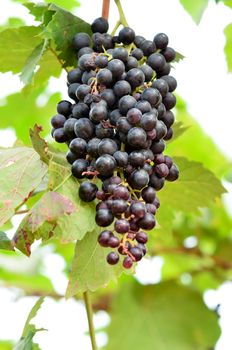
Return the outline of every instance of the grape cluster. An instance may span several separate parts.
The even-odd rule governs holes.
[[[126,27],[120,30],[117,36],[107,35],[108,23],[104,18],[98,18],[92,24],[92,37],[85,33],[77,33],[72,42],[78,61],[78,66],[67,74],[68,86],[68,95],[75,103],[64,100],[58,103],[57,114],[51,120],[53,138],[60,143],[66,142],[68,146],[67,160],[71,165],[72,174],[78,179],[88,179],[80,183],[79,196],[83,201],[92,202],[96,197],[99,201],[96,207],[96,224],[105,229],[99,234],[98,241],[101,246],[113,248],[107,256],[108,263],[114,265],[120,260],[119,254],[124,255],[123,266],[129,268],[146,254],[147,234],[142,230],[149,231],[156,226],[155,215],[160,204],[156,194],[164,185],[166,181],[175,181],[179,175],[178,169],[169,156],[163,154],[166,140],[171,140],[173,133],[174,113],[170,110],[176,105],[176,98],[173,93],[177,85],[175,78],[170,75],[171,67],[170,63],[175,59],[175,50],[168,46],[169,39],[165,33],[158,33],[152,41],[136,35],[133,29]],[[98,189],[96,182],[97,177],[102,181],[102,188]]]

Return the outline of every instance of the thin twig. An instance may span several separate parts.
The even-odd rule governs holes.
[[[28,213],[29,211],[29,209],[24,209],[26,210],[20,210],[15,212],[15,215],[19,215]]]

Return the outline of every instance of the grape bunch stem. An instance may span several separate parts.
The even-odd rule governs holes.
[[[108,20],[109,15],[110,1],[111,0],[103,0],[102,9],[102,17]]]
[[[86,290],[83,294],[83,298],[84,298],[85,305],[88,321],[90,337],[91,338],[92,350],[97,350],[97,346],[96,342],[94,326],[93,321],[93,312],[91,303],[90,298],[89,292],[87,291]]]

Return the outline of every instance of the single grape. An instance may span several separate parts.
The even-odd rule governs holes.
[[[90,140],[86,146],[86,150],[88,154],[89,155],[94,158],[98,156],[98,146],[101,140],[97,138],[94,138]]]
[[[127,115],[126,114],[129,110],[135,106],[136,102],[135,98],[129,95],[127,95],[122,97],[121,97],[118,104],[119,108],[119,110],[123,115]]]
[[[57,106],[57,112],[62,115],[66,117],[67,117],[71,114],[72,110],[71,112],[72,105],[71,102],[64,100],[63,100],[59,102]]]
[[[89,35],[86,33],[77,33],[74,37],[73,42],[73,46],[76,51],[77,51],[84,47],[90,46],[91,41]]]
[[[56,129],[61,128],[63,127],[66,120],[66,119],[63,115],[59,114],[58,114],[54,116],[53,116],[51,120],[51,125]]]
[[[154,38],[153,40],[158,50],[159,49],[165,49],[167,47],[169,40],[167,35],[163,33],[158,33]]]
[[[110,265],[114,265],[118,263],[119,259],[119,257],[118,253],[114,252],[112,252],[108,254],[107,257],[107,261]]]
[[[72,174],[75,177],[79,179],[83,178],[85,176],[81,174],[86,171],[87,171],[87,166],[88,168],[89,162],[85,159],[78,159],[74,161],[71,168]]]
[[[154,42],[149,40],[145,40],[140,43],[139,47],[143,52],[145,56],[149,56],[155,52],[156,51],[156,47]]]
[[[74,129],[76,136],[82,138],[86,140],[88,140],[92,138],[94,133],[94,126],[92,122],[87,118],[80,118],[82,119],[78,119],[75,124]]]
[[[112,89],[106,89],[102,91],[100,95],[103,100],[106,101],[108,107],[111,108],[112,108],[115,103],[116,99],[116,98]]]
[[[98,153],[99,155],[108,154],[113,155],[118,149],[117,143],[113,140],[109,138],[105,138],[100,141],[98,145]]]
[[[169,88],[169,92],[173,92],[177,87],[177,82],[175,78],[173,76],[169,75],[166,75],[162,77],[162,80],[165,80],[167,83]]]
[[[120,239],[119,241],[118,237],[114,236],[111,236],[108,241],[108,243],[109,247],[114,248],[115,248],[119,247],[120,243]]]
[[[148,101],[144,100],[139,100],[137,103],[136,101],[135,108],[139,109],[142,113],[143,114],[151,111],[152,108],[151,107],[150,103]]]
[[[148,112],[144,114],[143,114],[140,122],[140,126],[146,131],[150,131],[154,129],[157,123],[157,117],[153,111],[149,112]]]
[[[133,151],[129,154],[128,161],[132,166],[137,167],[143,167],[146,159],[145,160],[145,156],[139,151]]]
[[[168,93],[169,89],[168,83],[163,79],[157,79],[153,81],[152,86],[153,88],[157,89],[160,93],[163,98],[167,93]]]
[[[138,232],[136,234],[136,239],[138,243],[146,244],[148,240],[148,237],[146,233],[142,231]]]
[[[86,182],[82,182],[79,188],[79,195],[80,199],[86,202],[88,202],[93,201],[96,197],[96,193],[98,189],[96,185],[88,181],[84,181]]]
[[[75,138],[76,134],[75,136],[74,128],[77,121],[75,118],[70,118],[66,120],[63,127],[65,133],[69,139],[71,139]]]
[[[127,233],[130,227],[129,222],[125,219],[119,219],[115,221],[114,226],[116,232],[122,234]]]
[[[116,162],[119,167],[123,167],[124,169],[128,163],[128,153],[126,152],[120,151],[116,151],[113,155],[114,159],[115,157]]]
[[[116,166],[116,162],[114,158],[111,155],[105,154],[101,156],[96,160],[96,169],[101,175],[108,176],[112,174]]]
[[[137,60],[141,60],[143,57],[143,51],[140,49],[138,48],[136,48],[132,50],[131,55],[137,59]]]
[[[103,18],[104,17],[100,17],[96,19],[95,19],[91,25],[92,32],[94,33],[98,32],[101,33],[106,33],[108,31],[109,25],[107,19]]]
[[[161,190],[163,187],[165,183],[165,179],[163,178],[159,178],[156,174],[152,174],[150,178],[149,186],[151,186],[157,191]]]
[[[163,55],[167,62],[170,62],[174,60],[176,56],[176,53],[174,49],[170,47],[166,47],[165,49],[161,51],[162,55]]]
[[[108,115],[106,107],[99,103],[95,105],[91,108],[89,115],[90,120],[94,123],[98,123],[103,120],[106,120]]]
[[[157,176],[162,178],[162,177],[166,178],[169,173],[169,169],[168,166],[164,163],[160,163],[162,164],[157,164],[154,169],[156,174],[157,174]]]
[[[99,209],[96,213],[95,220],[98,226],[105,227],[109,226],[113,221],[114,219],[112,212],[108,209]]]
[[[144,90],[141,96],[141,99],[144,100],[148,101],[150,103],[151,107],[156,107],[161,103],[162,99],[162,97],[160,93],[157,89],[152,88],[148,88]]]
[[[155,227],[156,223],[155,219],[153,214],[150,213],[146,213],[143,218],[138,221],[140,228],[144,229],[145,230],[151,230]]]
[[[123,261],[123,267],[127,269],[130,269],[132,267],[133,263],[133,261],[131,257],[127,256],[126,256]]]
[[[134,30],[128,27],[125,27],[119,31],[119,41],[126,45],[127,45],[131,44],[134,40],[135,38],[135,34]]]
[[[113,78],[112,72],[108,69],[106,68],[104,68],[100,70],[97,74],[96,78],[98,83],[106,86],[110,86],[111,82],[112,82]]]
[[[176,103],[176,99],[175,95],[174,95],[171,93],[169,91],[163,99],[163,103],[165,106],[167,110],[169,110],[173,108],[174,106],[175,108]]]
[[[128,200],[130,196],[129,192],[127,188],[123,186],[118,186],[118,187],[114,189],[113,194],[114,198],[117,199],[121,199]]]
[[[133,90],[134,89],[140,86],[144,83],[145,79],[145,76],[143,72],[140,68],[132,68],[127,72],[126,79],[130,84]]]
[[[134,248],[133,246],[130,250],[130,254],[131,253],[135,260],[136,261],[140,261],[142,259],[143,255],[144,255],[142,251],[139,247],[135,246]]]
[[[81,83],[82,81],[82,77],[83,71],[79,68],[75,68],[68,72],[67,77],[67,79],[69,84],[77,83]]]
[[[114,59],[117,59],[125,63],[126,63],[126,62],[128,58],[128,52],[125,48],[121,47],[120,47],[113,49],[112,55]]]
[[[58,128],[54,130],[53,134],[53,138],[54,138],[56,142],[61,143],[63,143],[67,141],[68,139],[68,138],[64,131],[64,128]]]
[[[138,61],[135,57],[131,56],[129,56],[125,65],[126,71],[128,71],[133,68],[137,68],[138,66]]]
[[[150,186],[143,189],[141,194],[143,199],[146,203],[151,203],[155,200],[156,196],[156,192],[153,187]]]
[[[149,176],[147,172],[143,169],[139,169],[141,170],[135,170],[132,174],[131,179],[133,188],[141,190],[144,187],[148,185],[149,181]]]
[[[71,164],[73,164],[74,161],[78,158],[76,154],[75,155],[72,151],[68,151],[66,155],[66,157],[67,161]]]
[[[114,214],[121,214],[125,212],[127,208],[128,205],[126,201],[122,199],[115,199],[112,204],[112,205],[111,209]]]
[[[152,53],[148,58],[147,63],[152,69],[156,71],[160,71],[165,67],[165,63],[166,63],[165,59],[163,55],[159,53]]]
[[[105,230],[101,232],[98,237],[98,241],[101,246],[105,247],[109,247],[109,240],[113,235],[112,231],[108,230]]]
[[[146,133],[142,128],[137,127],[133,127],[133,128],[129,130],[127,137],[127,141],[132,147],[137,148],[143,148],[143,147],[145,143],[147,138]]]
[[[145,78],[145,82],[147,82],[151,81],[154,74],[154,72],[152,68],[147,64],[144,64],[140,66],[140,68],[144,74]]]
[[[174,181],[178,179],[179,175],[179,171],[176,165],[174,163],[169,170],[169,174],[167,175],[166,180],[170,181]]]
[[[146,213],[146,208],[144,204],[145,203],[139,202],[135,202],[131,204],[130,209],[131,214],[134,215],[136,219],[138,219],[143,218]]]

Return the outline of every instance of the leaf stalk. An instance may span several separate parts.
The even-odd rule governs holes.
[[[97,346],[96,341],[94,328],[93,319],[93,312],[91,303],[90,298],[89,291],[85,291],[83,294],[83,296],[85,304],[86,311],[88,320],[89,329],[90,339],[91,337],[92,350],[97,350]]]

